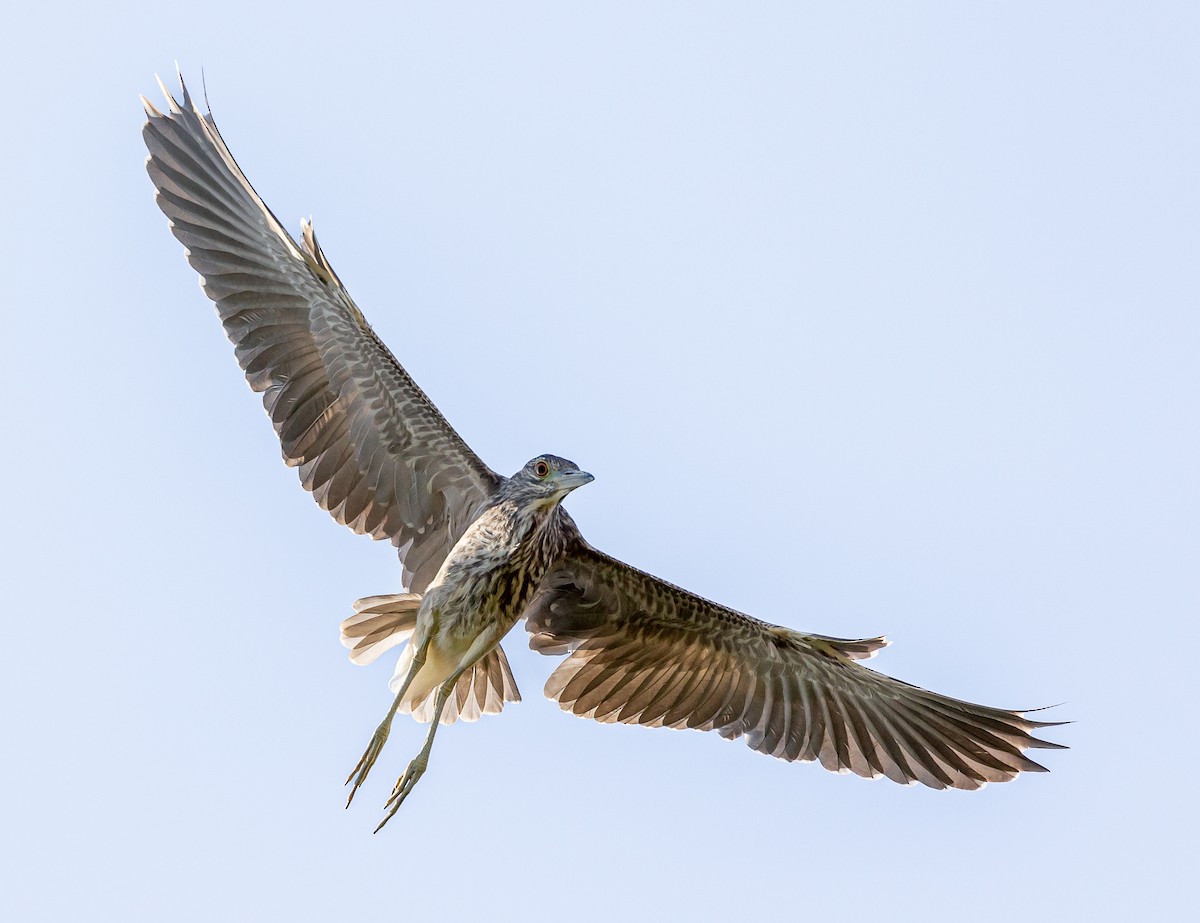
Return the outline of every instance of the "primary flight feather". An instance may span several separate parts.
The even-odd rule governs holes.
[[[475,455],[374,333],[325,258],[310,224],[304,222],[300,242],[293,240],[244,177],[210,116],[199,111],[183,86],[179,102],[168,93],[165,114],[144,99],[148,171],[160,206],[216,307],[251,387],[261,393],[288,465],[298,468],[302,484],[339,523],[397,545],[407,593],[363,598],[341,628],[353,662],[368,663],[406,640],[392,683],[395,701],[351,775],[351,801],[379,755],[397,711],[431,722],[425,744],[393,789],[381,827],[394,815],[425,770],[438,724],[495,712],[520,697],[499,641],[523,617],[534,650],[566,657],[547,681],[545,693],[571,713],[600,721],[710,730],[785,760],[819,760],[827,769],[941,788],[975,789],[1044,768],[1024,755],[1028,748],[1059,748],[1031,733],[1056,722],[1033,721],[1020,712],[971,704],[904,683],[858,665],[888,643],[883,638],[844,640],[774,626],[697,596],[601,553],[584,540],[560,501],[593,478],[569,460],[539,455],[510,478],[497,475]]]

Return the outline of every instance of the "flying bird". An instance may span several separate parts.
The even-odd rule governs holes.
[[[378,759],[397,712],[430,724],[424,745],[393,788],[377,831],[395,814],[426,770],[438,724],[496,713],[520,697],[500,640],[523,618],[534,650],[565,657],[546,682],[545,693],[566,711],[599,721],[709,730],[786,761],[818,761],[828,770],[939,788],[972,789],[1045,768],[1023,754],[1028,748],[1062,748],[1032,733],[1060,722],[1035,721],[1024,712],[975,705],[902,682],[859,665],[889,643],[883,637],[847,640],[773,625],[707,600],[592,548],[561,504],[567,495],[594,479],[573,462],[551,454],[538,455],[509,478],[495,473],[471,450],[373,331],[332,268],[307,220],[298,242],[291,237],[244,177],[213,121],[194,104],[181,80],[180,101],[166,91],[166,113],[143,98],[148,171],[160,206],[216,308],[252,390],[261,393],[287,465],[297,468],[301,483],[338,522],[397,547],[406,593],[361,598],[340,628],[352,661],[364,665],[405,641],[391,684],[395,699],[348,779],[350,802]]]

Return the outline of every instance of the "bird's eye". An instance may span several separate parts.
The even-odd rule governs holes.
[[[538,478],[544,478],[548,476],[550,472],[550,465],[544,460],[538,460],[534,466],[534,472]]]

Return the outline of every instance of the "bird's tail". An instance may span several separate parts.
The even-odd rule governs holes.
[[[521,698],[504,651],[499,644],[463,673],[443,709],[440,724],[451,724],[460,719],[468,722],[477,720],[484,714],[496,714],[501,712],[506,702],[519,702]],[[436,686],[423,695],[417,690],[418,701],[403,703],[400,712],[410,711],[416,721],[428,723],[433,715],[437,694]]]
[[[357,600],[353,605],[355,613],[341,623],[341,642],[349,649],[351,662],[361,665],[370,664],[387,651],[411,637],[415,630],[422,596],[407,593],[372,596]],[[520,702],[520,695],[504,652],[498,645],[464,672],[443,709],[440,723],[449,724],[457,720],[474,721],[482,715],[499,713],[506,702]],[[445,677],[452,674],[453,664],[443,663],[434,650],[426,666],[419,674],[399,710],[403,713],[411,712],[415,719],[423,723],[431,720],[438,687]],[[412,664],[411,644],[401,655],[391,685],[393,692],[397,692]]]
[[[421,598],[419,594],[406,593],[364,597],[353,604],[354,614],[341,623],[341,643],[350,650],[350,658],[353,663],[363,665],[372,663],[382,654],[411,636],[415,629]]]

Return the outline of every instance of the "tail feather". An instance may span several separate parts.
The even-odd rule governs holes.
[[[443,709],[440,724],[451,724],[460,719],[469,722],[477,720],[484,714],[496,714],[501,712],[505,703],[522,701],[503,649],[498,645],[461,676]],[[412,710],[413,718],[422,723],[428,723],[433,715],[437,691],[435,687]],[[401,711],[409,710],[402,704]]]
[[[354,614],[341,623],[341,643],[350,650],[350,661],[363,666],[372,663],[382,654],[411,636],[416,626],[417,615],[421,600],[421,595],[408,593],[372,596],[359,599],[353,604]]]
[[[341,642],[349,649],[351,662],[361,665],[372,663],[388,650],[411,638],[416,629],[417,618],[422,596],[406,593],[364,597],[353,604],[354,614],[341,623]],[[458,720],[475,721],[484,714],[498,714],[507,702],[517,702],[522,699],[502,647],[497,646],[462,674],[443,709],[440,723],[449,724]],[[440,677],[452,675],[454,664],[439,660],[437,652],[432,652],[425,668],[420,672],[399,710],[412,713],[416,720],[425,723],[432,719]],[[396,693],[412,665],[411,645],[402,652],[389,686]]]

